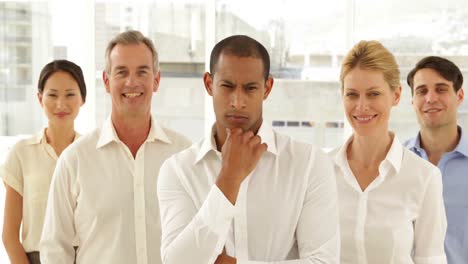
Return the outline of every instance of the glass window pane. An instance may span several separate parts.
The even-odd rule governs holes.
[[[204,90],[202,80],[202,76],[204,72],[205,46],[205,6],[203,1],[143,1],[135,3],[120,1],[96,1],[95,8],[96,32],[96,84],[96,106],[97,124],[101,124],[110,113],[111,101],[102,84],[101,73],[104,68],[104,53],[108,41],[120,32],[129,29],[137,29],[154,41],[159,55],[161,74],[161,81],[159,89],[154,96],[152,108],[153,114],[164,124],[184,134],[193,140],[197,140],[202,137],[204,126]]]
[[[399,106],[394,109],[391,118],[391,129],[398,133],[401,140],[416,136],[419,127],[411,103],[411,94],[410,89],[406,82],[406,76],[416,63],[425,56],[434,55],[445,57],[451,60],[459,66],[464,76],[468,76],[468,21],[464,18],[468,17],[468,2],[455,0],[441,1],[434,0],[420,1],[407,1],[403,0],[387,1],[356,0],[355,33],[354,39],[357,41],[363,39],[374,39],[381,42],[395,55],[401,71],[401,80],[403,91]],[[459,123],[468,130],[468,103],[466,99],[459,109]]]
[[[270,97],[266,100],[264,115],[266,121],[271,123],[276,128],[297,138],[314,143],[323,147],[334,147],[341,144],[343,131],[343,113],[339,89],[339,61],[346,49],[346,1],[342,0],[325,1],[320,3],[320,8],[310,8],[310,1],[288,0],[290,1],[274,0],[266,2],[241,0],[236,1],[216,0],[216,37],[217,41],[234,34],[242,34],[250,36],[261,42],[268,49],[271,59],[271,73],[276,80]],[[329,123],[336,123],[336,126],[330,126]],[[313,125],[295,125],[300,124],[315,124]]]

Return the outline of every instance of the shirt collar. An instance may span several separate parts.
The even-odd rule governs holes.
[[[417,135],[417,136],[408,140],[405,143],[406,147],[411,150],[417,152],[415,153],[421,154],[423,150],[421,147],[420,135],[419,131]]]
[[[460,153],[466,157],[468,157],[468,137],[462,133],[464,132],[460,126],[458,126],[458,129],[460,133],[460,139],[458,144],[454,150],[455,153],[455,151]]]
[[[458,152],[467,157],[468,157],[468,137],[463,134],[463,129],[459,126],[458,125],[458,130],[460,133],[460,141],[452,152]],[[406,145],[410,150],[415,151],[419,154],[423,153],[424,151],[421,146],[421,143],[420,132],[418,132],[418,135],[414,138],[411,139],[406,142]]]
[[[386,156],[385,160],[389,162],[395,170],[397,174],[400,170],[403,157],[403,147],[401,143],[396,135],[394,135],[393,138],[392,144]]]
[[[403,147],[395,134],[390,148],[385,158],[379,166],[379,171],[382,163],[389,163],[395,170],[397,174],[400,170],[403,156]],[[343,168],[348,163],[347,158],[347,154],[346,150],[353,137],[354,136],[350,136],[346,142],[346,143],[341,146],[338,150],[334,157],[334,160],[337,165]]]
[[[32,144],[34,144],[47,143],[46,132],[46,128],[44,128],[42,129],[36,133],[32,142]]]
[[[203,159],[210,151],[218,152],[214,136],[216,132],[215,123],[209,132],[205,136],[201,143],[200,149],[195,160],[195,164],[196,163]],[[263,122],[257,134],[261,137],[262,143],[266,143],[268,147],[266,151],[276,155],[278,154],[277,148],[274,131],[272,127],[265,122]]]
[[[31,141],[29,142],[31,145],[36,144],[47,144],[46,132],[46,128],[44,128],[39,131],[33,136]],[[75,132],[75,136],[73,140],[73,143],[80,135],[80,134]]]
[[[111,116],[109,116],[103,124],[97,144],[95,148],[100,148],[114,141],[117,142],[121,142],[115,130],[115,128],[112,122]],[[166,143],[171,144],[172,142],[167,135],[164,130],[162,126],[151,116],[151,122],[150,129],[149,133],[145,142],[153,142],[158,140]]]

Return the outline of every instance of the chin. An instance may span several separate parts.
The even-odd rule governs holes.
[[[354,128],[354,134],[358,136],[377,136],[379,135],[379,131],[377,129],[373,128]]]

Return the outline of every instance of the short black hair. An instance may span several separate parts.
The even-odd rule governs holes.
[[[240,57],[250,57],[259,58],[262,60],[264,69],[264,77],[266,81],[270,74],[270,58],[267,50],[261,43],[254,39],[248,36],[244,35],[233,35],[222,40],[215,45],[211,53],[210,60],[210,73],[213,74],[215,73],[215,68],[221,54],[232,55]]]
[[[456,93],[462,87],[463,81],[463,76],[459,68],[451,61],[445,58],[440,57],[436,56],[428,56],[419,61],[413,69],[409,73],[407,77],[407,82],[411,89],[412,95],[414,90],[413,84],[414,76],[418,70],[427,68],[435,71],[441,75],[445,79],[452,82]]]
[[[86,98],[86,92],[87,94],[86,86],[82,70],[78,65],[70,61],[66,60],[54,60],[44,66],[40,74],[38,84],[38,90],[41,95],[43,93],[46,82],[53,73],[60,72],[65,72],[71,75],[75,80],[79,86],[80,92],[83,102],[85,102]]]

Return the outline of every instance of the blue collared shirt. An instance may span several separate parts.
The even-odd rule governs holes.
[[[448,264],[468,264],[468,137],[462,133],[461,127],[458,127],[461,136],[458,144],[454,150],[450,152],[444,153],[439,162],[437,167],[441,170],[442,176],[444,201],[446,210],[448,227],[445,242],[445,248]],[[420,140],[420,134],[418,133],[417,137],[411,139],[405,142],[405,146],[424,159],[429,160],[426,151],[421,147]]]

